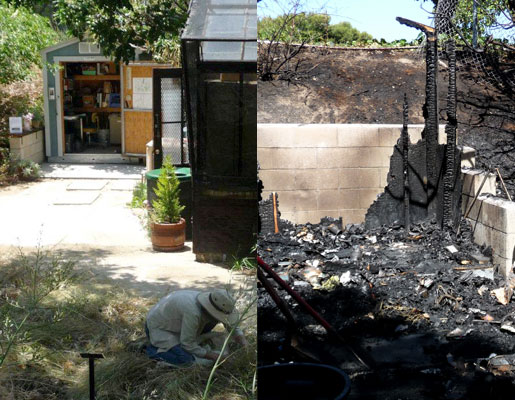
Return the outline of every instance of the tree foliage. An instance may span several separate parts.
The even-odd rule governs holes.
[[[141,49],[151,53],[157,61],[173,61],[178,59],[179,39],[179,34],[187,19],[188,0],[56,0],[54,4],[56,8],[56,18],[59,23],[67,28],[72,35],[80,38],[89,37],[99,44],[105,54],[111,55],[115,60],[127,62],[134,59],[136,49]]]
[[[337,24],[329,26],[329,37],[337,44],[352,44],[357,42],[360,43],[364,43],[373,39],[371,35],[365,32],[361,32],[357,29],[352,26],[349,22],[342,22]]]
[[[52,27],[48,18],[35,14],[24,7],[15,7],[8,4],[5,0],[0,0],[0,84],[8,84],[16,81],[23,80],[33,75],[34,66],[41,66],[41,61],[40,50],[53,44],[59,41],[61,37]]]
[[[334,25],[330,25],[330,16],[326,14],[301,12],[286,14],[274,18],[268,17],[260,18],[258,22],[258,35],[261,40],[274,40],[291,43],[308,43],[312,44],[332,42],[336,44],[349,45],[359,42],[361,43],[372,39],[371,35],[365,32],[361,32],[355,28],[348,22],[342,22]]]
[[[456,39],[472,43],[474,14],[473,11],[475,1],[477,6],[477,31],[480,42],[484,42],[489,35],[498,36],[504,39],[511,34],[511,41],[515,40],[513,31],[515,28],[515,2],[514,0],[458,0],[452,22],[456,30],[460,32],[461,37]],[[443,3],[443,0],[431,0],[434,5],[434,12],[439,2]],[[417,1],[427,2],[430,0],[418,0]]]

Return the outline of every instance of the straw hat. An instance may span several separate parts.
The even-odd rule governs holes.
[[[200,293],[197,298],[202,307],[213,317],[219,321],[233,326],[238,320],[238,313],[235,309],[235,301],[227,290],[217,289],[210,292]]]

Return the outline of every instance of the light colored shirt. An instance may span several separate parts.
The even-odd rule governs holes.
[[[171,293],[160,300],[149,312],[147,316],[147,326],[149,331],[150,341],[152,345],[158,348],[158,352],[162,352],[167,351],[180,343],[183,349],[197,357],[204,358],[208,351],[199,344],[199,338],[208,323],[210,324],[218,322],[205,311],[197,300],[197,296],[202,292],[190,290],[180,290]],[[242,331],[237,327],[234,334],[241,335]],[[224,325],[227,331],[231,330],[230,326]]]

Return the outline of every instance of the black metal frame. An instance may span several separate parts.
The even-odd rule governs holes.
[[[154,135],[153,141],[154,147],[154,168],[160,168],[162,165],[163,156],[162,141],[162,124],[181,124],[181,163],[174,165],[181,167],[189,165],[184,158],[184,141],[182,140],[183,130],[186,122],[184,119],[184,87],[183,70],[180,68],[157,68],[153,70],[153,105]],[[181,81],[181,121],[162,121],[162,110],[161,87],[161,82],[163,78],[179,78]]]

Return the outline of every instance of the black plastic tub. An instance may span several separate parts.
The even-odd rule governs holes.
[[[350,380],[347,374],[343,371],[339,369],[328,365],[308,363],[293,363],[289,364],[280,364],[258,367],[258,400],[284,400],[288,399],[303,400],[341,400],[346,398],[350,391]]]

